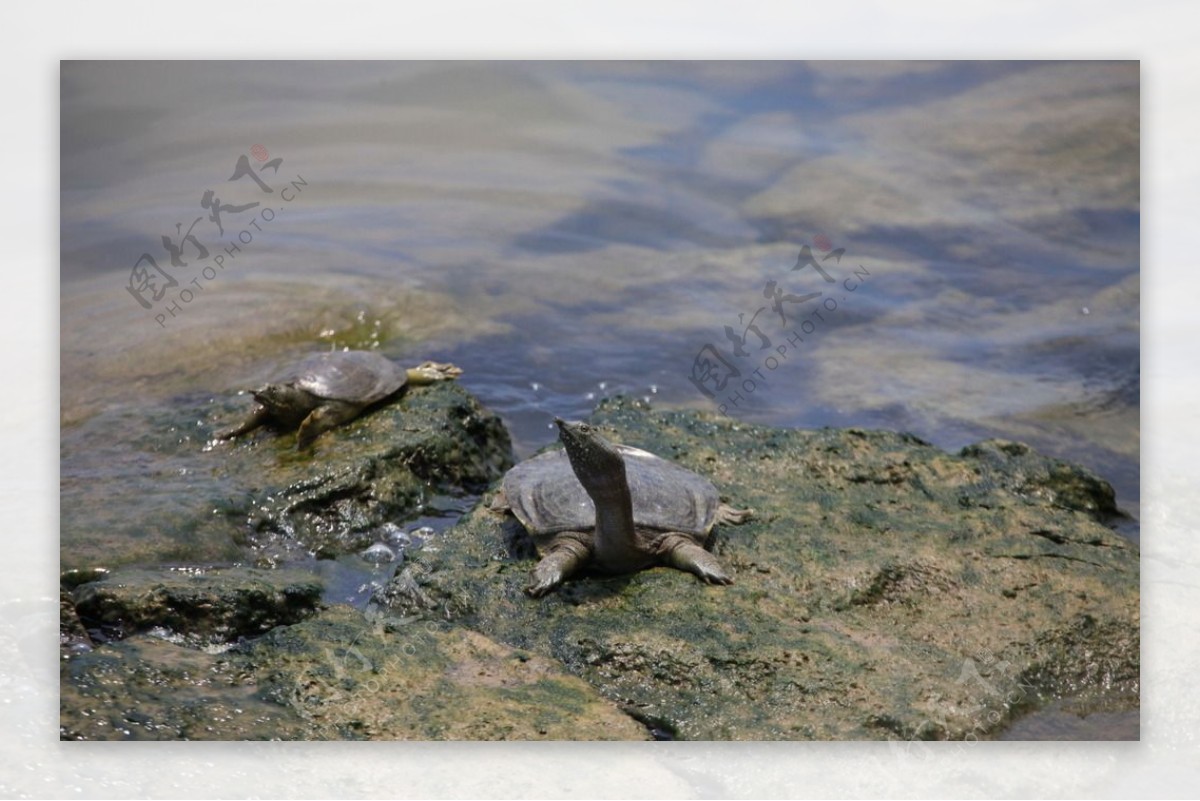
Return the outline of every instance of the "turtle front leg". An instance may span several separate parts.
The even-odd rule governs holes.
[[[361,410],[359,406],[353,404],[334,402],[330,402],[322,405],[313,410],[301,423],[298,432],[298,449],[307,450],[319,435],[356,417]]]
[[[265,406],[257,405],[249,416],[238,425],[215,432],[214,437],[220,440],[231,439],[249,432],[265,424],[270,416]]]
[[[579,571],[591,557],[591,549],[578,538],[582,535],[572,532],[558,535],[532,572],[532,583],[523,590],[529,597],[540,598],[563,583],[568,578]]]
[[[727,585],[732,584],[733,580],[713,554],[696,543],[685,534],[672,534],[664,538],[660,546],[660,552],[665,563],[674,568],[693,573],[707,584]]]

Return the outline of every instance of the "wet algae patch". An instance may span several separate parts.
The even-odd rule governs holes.
[[[1040,455],[1019,442],[986,441],[951,455],[903,433],[854,430],[771,430],[697,412],[654,412],[638,402],[618,399],[604,402],[591,419],[611,440],[646,448],[709,477],[730,504],[755,508],[754,522],[718,528],[713,548],[736,578],[732,587],[706,587],[689,575],[663,567],[621,577],[583,576],[540,601],[521,594],[534,563],[529,539],[515,522],[480,505],[442,538],[436,551],[417,552],[377,597],[396,614],[480,632],[501,643],[558,662],[660,737],[692,739],[955,739],[991,736],[1027,710],[1057,696],[1133,709],[1139,689],[1138,551],[1108,526],[1119,515],[1110,485],[1082,468]]]
[[[111,642],[63,662],[60,733],[62,739],[422,739],[649,739],[648,731],[587,684],[550,659],[499,644],[472,630],[423,621],[368,616],[347,606],[331,606],[303,622],[278,628],[217,655],[141,634]]]
[[[110,643],[62,662],[60,670],[60,738],[64,740],[238,740],[303,739],[309,730],[303,719],[292,709],[261,697],[257,686],[243,659],[234,653],[216,655],[151,636],[139,635],[121,641]]]
[[[137,564],[233,562],[245,559],[248,547],[264,565],[307,551],[330,556],[357,550],[374,542],[380,524],[414,519],[432,497],[479,492],[511,465],[511,442],[501,421],[454,381],[408,389],[398,398],[386,400],[353,421],[319,437],[310,453],[297,451],[295,433],[261,430],[234,442],[211,442],[212,434],[250,412],[251,398],[230,396],[211,402],[184,399],[170,408],[113,411],[94,417],[71,435],[71,459],[63,458],[61,567],[82,569]],[[129,434],[113,441],[112,430]]]
[[[503,645],[475,631],[430,620],[363,614],[347,607],[332,607],[326,614],[298,626],[278,629],[249,648],[246,655],[262,679],[264,695],[296,711],[310,724],[314,737],[334,739],[649,739],[646,730],[598,692],[552,659]]]

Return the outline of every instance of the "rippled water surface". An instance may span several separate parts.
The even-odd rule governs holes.
[[[186,501],[189,476],[175,464],[203,440],[174,420],[175,448],[146,447],[146,435],[182,405],[195,408],[271,377],[301,354],[334,346],[377,347],[399,360],[447,359],[463,367],[462,383],[505,418],[521,457],[550,442],[552,416],[582,417],[606,394],[644,395],[657,406],[719,409],[745,420],[783,426],[848,425],[908,430],[949,450],[994,435],[1028,442],[1046,453],[1081,462],[1115,484],[1119,504],[1136,519],[1139,501],[1139,95],[1137,63],[166,63],[65,63],[62,69],[61,325],[62,539],[64,558],[89,524],[88,507],[100,498],[138,518]]]

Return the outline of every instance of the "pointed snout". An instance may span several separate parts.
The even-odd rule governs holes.
[[[559,433],[559,439],[566,445],[578,444],[584,439],[578,429],[579,423],[564,420],[555,416],[554,421],[557,426]]]
[[[560,438],[565,442],[569,439],[574,440],[580,439],[581,435],[579,428],[581,422],[564,420],[556,416],[554,419],[560,434]]]

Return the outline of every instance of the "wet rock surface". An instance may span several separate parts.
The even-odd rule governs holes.
[[[303,720],[292,709],[259,697],[256,683],[240,657],[232,653],[216,655],[146,635],[138,635],[125,640],[109,643],[63,662],[60,673],[60,738],[66,740],[236,740],[303,739],[308,731]]]
[[[879,431],[770,429],[694,412],[651,411],[641,403],[619,399],[603,402],[591,419],[608,438],[658,453],[711,479],[727,502],[757,511],[747,524],[718,527],[713,548],[736,579],[731,587],[706,587],[689,574],[661,567],[615,578],[585,574],[538,601],[522,594],[534,562],[532,543],[518,523],[481,503],[428,547],[411,551],[366,611],[320,603],[320,581],[304,571],[256,569],[69,571],[62,577],[62,737],[68,739],[950,739],[997,736],[1029,710],[1067,698],[1073,711],[1107,713],[1136,707],[1139,688],[1138,551],[1109,527],[1118,513],[1110,486],[1096,476],[1016,443],[992,440],[949,454],[908,435]],[[237,447],[237,459],[265,449],[292,452],[294,444],[267,434]],[[497,470],[480,449],[476,467],[421,467],[466,482],[466,473]]]
[[[106,644],[63,663],[60,732],[62,739],[293,739],[649,739],[646,729],[552,660],[503,646],[474,631],[411,619],[369,617],[352,607],[334,606],[301,623],[277,628],[257,640],[216,655],[145,635]]]
[[[647,729],[553,660],[509,648],[468,629],[443,627],[414,618],[368,616],[352,607],[323,605],[323,581],[306,568],[235,567],[71,568],[63,572],[60,602],[61,737],[73,739],[648,739]],[[460,387],[448,383],[419,388],[320,438],[311,453],[297,453],[294,433],[263,432],[204,452],[203,458],[219,461],[224,484],[242,486],[241,500],[227,501],[221,511],[237,553],[267,564],[301,550],[330,558],[363,548],[377,550],[422,542],[437,532],[426,526],[407,534],[395,521],[454,507],[461,495],[482,490],[511,464],[511,445],[503,424]],[[198,459],[195,441],[178,446],[181,458]],[[213,429],[234,412],[232,405],[212,416]],[[183,525],[181,531],[194,535],[199,527]],[[200,526],[211,535],[211,519]]]
[[[100,580],[81,584],[70,593],[74,611],[83,627],[95,633],[94,640],[121,639],[156,627],[198,645],[233,642],[240,638],[258,636],[278,626],[298,623],[316,612],[320,604],[323,584],[309,573],[297,570],[265,570],[242,567],[197,569],[119,570]]]
[[[294,544],[324,556],[358,551],[371,545],[383,525],[413,517],[437,496],[479,492],[512,465],[511,444],[503,422],[454,381],[406,389],[403,395],[318,438],[311,454],[295,453],[295,432],[263,431],[246,443],[234,443],[227,452],[228,469],[249,475],[261,470],[261,477],[241,499],[226,506],[225,513],[250,522],[245,544],[268,550]]]
[[[1018,443],[987,441],[950,455],[906,434],[855,430],[790,431],[758,427],[692,412],[655,412],[621,399],[603,403],[592,419],[610,439],[650,450],[709,477],[731,504],[755,508],[757,519],[741,526],[718,528],[714,550],[735,575],[733,587],[709,587],[678,571],[662,568],[619,577],[584,576],[538,602],[520,592],[535,561],[520,525],[481,506],[445,535],[436,551],[416,553],[378,597],[396,613],[441,621],[483,632],[502,643],[556,660],[661,736],[691,739],[934,739],[991,736],[1027,710],[1061,695],[1136,708],[1139,685],[1138,551],[1105,524],[1116,511],[1111,486],[1081,468],[1042,456]]]
[[[264,695],[296,711],[312,727],[310,736],[319,738],[414,739],[650,739],[646,729],[553,659],[505,646],[478,632],[426,619],[364,614],[341,605],[304,624],[276,630],[247,649],[246,656],[262,679]]]

